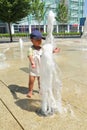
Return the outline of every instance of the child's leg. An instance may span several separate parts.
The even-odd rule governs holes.
[[[34,84],[35,78],[34,76],[29,76],[29,91],[27,95],[29,97],[33,96],[32,95],[33,88]]]
[[[40,77],[37,77],[38,83],[38,87],[40,90]]]

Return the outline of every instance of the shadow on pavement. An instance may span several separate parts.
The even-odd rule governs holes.
[[[37,109],[39,109],[40,100],[34,99],[29,99],[31,98],[27,99],[20,99],[15,102],[15,104],[21,108],[22,109],[27,111],[34,112],[36,113]]]
[[[39,108],[40,104],[40,100],[36,99],[26,98],[28,99],[20,99],[17,95],[17,93],[26,94],[28,93],[28,88],[22,86],[14,85],[16,84],[12,84],[8,86],[9,89],[14,99],[16,99],[15,104],[21,108],[21,109],[33,112],[37,113],[35,112],[39,109],[41,108]],[[36,90],[33,90],[33,94],[36,93],[40,93]]]
[[[17,93],[27,94],[28,92],[28,88],[20,86],[13,84],[9,85],[8,87],[10,90],[12,94],[14,99],[18,99],[16,92]]]
[[[14,99],[20,99],[17,97],[17,93],[26,94],[28,93],[28,88],[22,86],[14,85],[16,84],[12,84],[7,87],[9,88],[11,93],[12,93]],[[39,91],[37,90],[33,90],[33,96],[34,94],[34,93],[38,93],[39,95]]]
[[[29,73],[29,68],[25,67],[21,68],[19,69],[25,72],[25,73]]]

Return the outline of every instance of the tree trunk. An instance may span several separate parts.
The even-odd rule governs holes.
[[[13,42],[12,36],[10,23],[8,23],[9,32],[10,38],[10,42]]]

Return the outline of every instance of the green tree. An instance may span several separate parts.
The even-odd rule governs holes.
[[[40,29],[40,24],[43,19],[44,21],[44,17],[47,11],[47,9],[45,9],[45,2],[41,2],[40,0],[33,0],[32,5],[32,9],[33,13],[32,13],[36,21],[38,22],[39,26],[39,31]]]
[[[68,19],[68,9],[66,3],[65,5],[65,0],[61,0],[61,2],[57,5],[56,10],[56,17],[55,17],[58,23],[67,23]]]
[[[12,23],[16,23],[16,22],[20,21],[20,20],[28,15],[31,8],[31,0],[0,0],[0,20],[2,20],[2,21],[7,23],[9,28],[10,39],[11,43],[13,41],[12,36],[11,29],[11,25]]]

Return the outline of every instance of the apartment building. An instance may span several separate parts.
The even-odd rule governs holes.
[[[74,32],[76,28],[76,31],[79,31],[80,19],[81,18],[83,18],[84,2],[84,0],[65,0],[66,4],[67,7],[68,5],[68,21],[66,25],[65,23],[65,29],[68,33],[69,31],[74,29]],[[12,27],[12,33],[16,33],[21,32],[31,33],[31,32],[34,28],[38,28],[38,23],[34,18],[32,15],[30,15],[28,16],[19,22],[19,24],[13,24]],[[55,9],[57,5],[58,4],[62,1],[60,0],[42,0],[40,1],[45,2],[45,8],[49,7],[48,6],[48,4],[50,8],[48,9],[53,10],[54,14],[55,13]],[[43,20],[40,24],[41,26],[41,30],[42,28],[44,32],[46,32],[47,18],[46,16],[48,15],[46,14],[44,21]],[[62,29],[60,29],[57,27],[60,25],[57,25],[59,24],[55,22],[55,29],[56,27],[55,31],[58,32]],[[5,28],[2,28],[2,30],[0,29],[0,33],[2,32],[4,33],[3,29]],[[0,28],[1,28],[2,24],[0,24]],[[7,29],[4,30],[7,31]],[[4,27],[6,27],[5,25]]]
[[[69,19],[68,23],[71,24],[79,24],[80,22],[80,18],[85,17],[83,15],[84,1],[85,0],[68,0],[68,9],[69,15]]]

